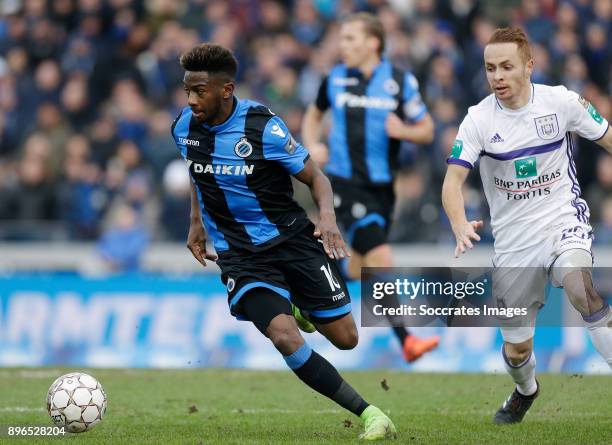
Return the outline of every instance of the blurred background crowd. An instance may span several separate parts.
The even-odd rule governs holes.
[[[56,240],[97,241],[101,255],[123,269],[138,268],[139,253],[153,240],[186,241],[189,209],[189,181],[169,131],[172,120],[186,103],[178,57],[182,52],[203,41],[213,41],[233,49],[240,63],[238,96],[262,101],[283,117],[296,137],[305,107],[315,98],[321,79],[338,59],[337,20],[354,11],[369,11],[380,15],[387,34],[387,57],[401,67],[413,71],[436,125],[435,141],[427,146],[402,146],[401,169],[397,182],[396,224],[391,231],[392,242],[450,242],[452,236],[439,199],[446,158],[466,109],[489,93],[482,65],[483,45],[497,25],[522,25],[532,40],[536,63],[533,81],[552,85],[561,83],[590,99],[604,117],[611,118],[612,2],[608,0],[526,0],[520,1],[426,0],[3,0],[0,4],[0,240]],[[590,207],[597,243],[612,243],[612,158],[592,142],[581,140],[576,144],[579,179]],[[478,175],[473,173],[465,191],[469,217],[483,216],[486,210]]]

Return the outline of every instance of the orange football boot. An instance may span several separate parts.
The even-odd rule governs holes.
[[[408,335],[405,339],[403,346],[403,354],[405,359],[408,363],[412,363],[428,352],[434,349],[438,346],[440,339],[439,335],[426,338],[420,338],[414,335]]]

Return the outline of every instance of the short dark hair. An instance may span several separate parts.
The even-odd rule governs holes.
[[[385,34],[383,25],[380,19],[376,16],[370,13],[364,12],[350,14],[342,20],[342,23],[356,22],[360,22],[363,24],[365,32],[368,36],[373,36],[379,40],[379,45],[378,54],[382,55],[385,48]]]
[[[514,43],[516,44],[520,55],[524,62],[529,61],[532,57],[528,37],[522,29],[517,27],[515,28],[507,27],[505,28],[499,28],[494,31],[487,44],[504,43]]]
[[[184,53],[180,57],[180,63],[184,70],[189,71],[205,71],[211,73],[222,73],[227,74],[230,78],[234,79],[237,71],[238,63],[231,50],[219,45],[207,42],[199,45]]]

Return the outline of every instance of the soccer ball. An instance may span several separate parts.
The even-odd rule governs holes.
[[[74,372],[59,377],[53,383],[49,389],[47,396],[47,410],[54,423],[58,426],[65,426],[67,432],[75,433],[88,431],[100,422],[105,414],[107,401],[106,394],[101,385],[96,379],[86,373]]]

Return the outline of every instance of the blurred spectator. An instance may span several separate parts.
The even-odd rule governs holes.
[[[600,222],[595,225],[595,229],[596,233],[594,239],[594,243],[598,244],[610,246],[612,243],[612,198],[608,197],[602,202],[601,209],[601,217]]]
[[[90,123],[93,116],[93,110],[89,101],[87,81],[84,73],[75,73],[69,77],[61,91],[60,101],[63,109],[63,112],[73,128],[83,128]]]
[[[189,219],[191,208],[191,182],[185,161],[177,159],[168,164],[163,174],[163,198],[161,216],[161,220],[163,228],[168,239],[183,242],[186,238],[189,226]]]
[[[591,79],[601,88],[606,88],[609,80],[610,62],[610,48],[608,36],[605,28],[602,24],[594,22],[588,25],[586,31],[586,39],[583,51],[583,56],[588,68]]]
[[[98,252],[109,270],[113,272],[134,272],[140,269],[142,256],[148,245],[149,241],[149,237],[145,226],[139,221],[138,214],[134,209],[127,205],[122,205],[113,213],[112,223],[102,236],[98,244]]]
[[[64,164],[63,178],[58,187],[58,193],[60,216],[66,225],[68,239],[76,240],[95,240],[99,233],[99,227],[103,211],[107,202],[107,196],[101,184],[101,172],[97,165],[89,161],[89,152],[79,153],[83,146],[73,144],[68,151]]]
[[[318,12],[310,0],[297,0],[294,5],[293,12],[291,29],[296,38],[301,43],[311,45],[316,44],[324,32],[324,23],[320,20]]]
[[[54,185],[50,179],[44,158],[33,153],[25,156],[20,160],[17,166],[17,176],[14,182],[7,185],[0,197],[0,213],[3,219],[28,221],[37,220],[53,220],[57,215],[57,203]]]
[[[166,167],[173,159],[177,158],[178,151],[169,130],[174,117],[165,111],[156,111],[149,119],[148,133],[143,144],[143,155],[145,159],[153,168],[155,175],[161,175]]]
[[[603,208],[606,200],[612,197],[612,157],[606,153],[599,156],[599,157],[596,163],[596,176],[597,182],[590,187],[589,188],[586,195],[587,202],[589,205],[591,216],[595,222],[602,219]]]
[[[37,111],[36,128],[37,133],[46,138],[49,144],[49,157],[51,161],[51,169],[54,174],[59,172],[62,161],[65,146],[71,133],[71,129],[64,119],[59,107],[55,104],[51,102],[47,102],[40,105]]]
[[[432,102],[440,98],[449,98],[459,104],[464,108],[466,99],[462,86],[456,77],[452,61],[446,56],[440,55],[433,58],[431,62],[430,69],[431,77],[429,77],[424,86],[424,93],[428,100]]]
[[[550,37],[554,31],[554,25],[550,17],[546,16],[543,6],[543,2],[539,0],[522,0],[522,15],[523,17],[522,24],[525,28],[533,43],[546,44]]]

